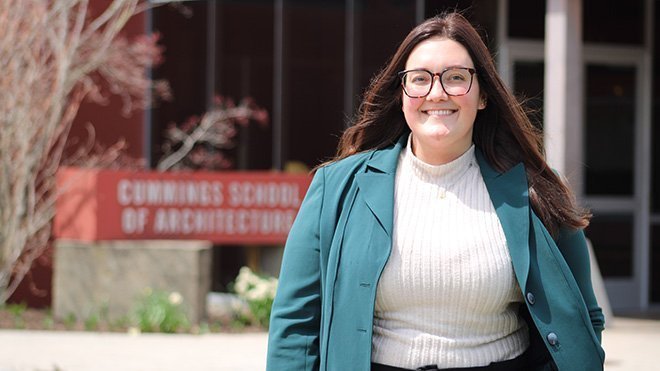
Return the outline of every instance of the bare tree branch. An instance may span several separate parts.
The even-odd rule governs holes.
[[[157,166],[158,171],[164,171],[176,168],[181,169],[192,169],[203,168],[210,169],[226,166],[228,161],[219,150],[228,149],[234,146],[233,141],[237,131],[236,125],[246,125],[251,119],[265,125],[268,116],[265,110],[259,108],[249,99],[244,99],[238,107],[231,102],[217,97],[214,106],[200,118],[194,117],[179,126],[173,125],[166,131],[163,149],[164,154]],[[206,154],[204,155],[197,155],[206,161],[205,165],[197,164],[193,155],[196,149]],[[215,158],[215,164],[207,162]]]
[[[145,74],[145,69],[158,62],[162,53],[157,44],[157,35],[129,39],[121,33],[129,19],[136,13],[152,6],[145,0],[112,0],[91,2],[87,0],[1,0],[0,5],[0,71],[0,89],[4,92],[0,97],[0,303],[4,303],[28,271],[33,261],[42,254],[49,241],[56,196],[55,175],[62,161],[71,125],[83,100],[101,101],[109,94],[119,95],[123,99],[125,112],[146,106],[146,92],[153,84]],[[121,152],[126,143],[119,143],[114,147],[103,149],[89,145],[75,155],[74,160],[91,165],[108,165],[121,160]]]

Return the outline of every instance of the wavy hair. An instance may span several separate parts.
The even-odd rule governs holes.
[[[473,141],[496,171],[504,172],[520,162],[524,163],[528,179],[530,204],[550,232],[555,237],[562,225],[577,230],[588,225],[591,214],[577,205],[574,195],[562,179],[549,167],[544,158],[542,133],[532,125],[523,106],[507,88],[499,76],[488,49],[473,26],[460,13],[450,12],[428,19],[413,29],[402,42],[387,64],[372,80],[364,96],[352,125],[344,131],[340,139],[336,156],[329,162],[334,162],[359,152],[383,148],[395,143],[402,134],[410,131],[402,112],[402,88],[397,72],[403,70],[410,53],[419,43],[436,36],[456,41],[465,47],[474,63],[481,91],[487,100],[486,108],[478,111],[473,130]]]

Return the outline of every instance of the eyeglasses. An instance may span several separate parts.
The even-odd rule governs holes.
[[[461,67],[452,67],[446,69],[439,73],[433,73],[424,69],[417,69],[400,71],[398,74],[402,81],[402,86],[406,95],[412,98],[420,98],[425,97],[431,92],[434,82],[435,76],[439,76],[440,83],[443,89],[448,96],[460,96],[465,95],[470,91],[474,75],[477,71],[473,68]]]

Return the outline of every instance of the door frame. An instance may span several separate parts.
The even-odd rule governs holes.
[[[636,71],[636,91],[634,155],[635,160],[634,173],[634,192],[632,197],[585,197],[583,189],[575,189],[577,198],[598,213],[612,214],[623,212],[633,215],[633,239],[632,244],[633,274],[631,278],[605,278],[604,283],[613,308],[618,311],[647,311],[655,308],[660,309],[660,304],[650,305],[650,268],[648,263],[651,256],[650,249],[650,228],[654,225],[660,225],[660,213],[650,214],[652,160],[651,152],[652,68],[652,54],[654,19],[654,4],[656,0],[645,0],[645,44],[638,46],[600,45],[584,44],[582,54],[583,58],[582,67],[584,73],[588,64],[610,65],[634,67]],[[513,88],[515,84],[513,73],[514,64],[519,61],[532,62],[545,62],[544,47],[544,40],[512,39],[508,37],[508,0],[499,0],[498,9],[498,33],[499,51],[497,59],[499,72],[507,85]],[[584,179],[585,168],[582,166],[580,177]],[[584,96],[585,81],[583,79],[582,86]],[[582,125],[586,124],[583,118]]]
[[[605,286],[614,310],[625,311],[647,310],[649,298],[648,291],[650,278],[648,266],[650,255],[649,225],[650,217],[650,185],[651,179],[650,168],[651,156],[649,139],[651,135],[650,118],[650,100],[643,98],[651,93],[646,87],[651,80],[647,75],[644,57],[645,51],[643,46],[638,47],[603,45],[584,45],[583,50],[583,92],[586,85],[586,71],[588,65],[631,67],[635,69],[635,98],[634,141],[633,194],[629,196],[587,196],[582,188],[577,196],[597,215],[633,215],[632,256],[632,276],[626,277],[604,278]]]

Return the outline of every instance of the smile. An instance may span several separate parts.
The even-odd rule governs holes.
[[[434,116],[447,116],[452,114],[456,112],[458,110],[441,109],[437,109],[439,110],[430,110],[422,111],[429,115]]]

